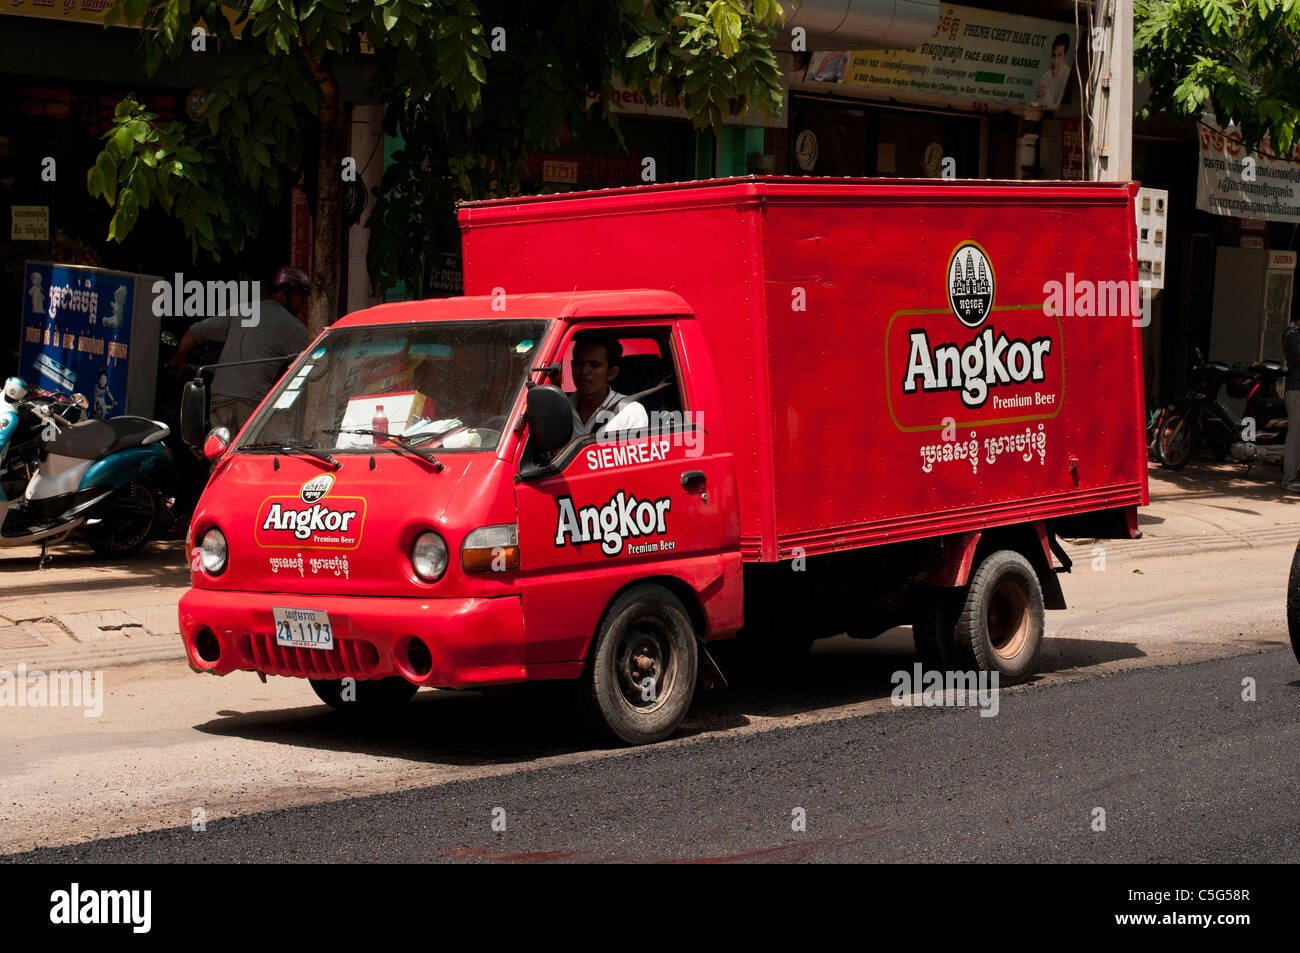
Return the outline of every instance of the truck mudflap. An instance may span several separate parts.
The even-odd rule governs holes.
[[[1045,609],[1067,609],[1058,574],[1071,572],[1073,562],[1056,540],[1053,530],[1045,521],[1037,520],[1032,523],[993,528],[985,531],[957,533],[942,537],[940,541],[943,563],[929,574],[925,581],[932,586],[951,588],[966,586],[978,560],[994,549],[1009,549],[1020,552],[1031,562],[1042,588]],[[1062,564],[1058,567],[1052,565],[1053,554]]]
[[[459,688],[520,682],[527,679],[522,605],[518,596],[487,598],[388,598],[279,594],[192,589],[179,600],[180,631],[191,669],[218,675],[241,670],[294,677],[328,679],[354,678],[360,680],[400,676],[421,687]],[[273,610],[280,606],[328,613],[333,645],[329,649],[278,645]]]

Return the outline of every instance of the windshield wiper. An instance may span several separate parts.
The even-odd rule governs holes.
[[[431,452],[415,446],[411,437],[368,429],[350,429],[328,428],[320,432],[335,435],[346,433],[358,435],[378,436],[393,441],[401,448],[431,463],[436,472],[441,472],[445,467]]]
[[[327,452],[316,449],[299,442],[285,442],[269,441],[244,445],[237,448],[238,451],[273,450],[290,453],[302,453],[328,464],[335,470],[341,469],[341,464],[334,457]]]

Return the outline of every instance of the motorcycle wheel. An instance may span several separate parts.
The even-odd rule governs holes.
[[[1156,442],[1158,456],[1162,466],[1172,470],[1182,469],[1194,456],[1199,449],[1199,431],[1193,422],[1188,422],[1179,429],[1184,419],[1182,414],[1171,414],[1161,423]]]
[[[121,488],[103,502],[91,515],[100,521],[85,529],[85,538],[98,555],[114,558],[124,558],[134,555],[149,541],[159,514],[159,500],[152,487],[141,481],[135,481]]]

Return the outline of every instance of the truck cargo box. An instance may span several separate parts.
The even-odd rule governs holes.
[[[745,559],[767,561],[1146,504],[1147,489],[1133,204],[1136,184],[747,178],[474,203],[461,207],[466,295],[649,288],[675,291],[691,306],[705,334],[726,404],[741,505],[741,550]]]

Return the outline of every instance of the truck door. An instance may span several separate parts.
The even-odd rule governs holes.
[[[642,430],[578,436],[554,457],[549,475],[516,483],[528,664],[581,660],[608,601],[628,582],[658,574],[674,575],[683,561],[707,559],[714,563],[726,543],[725,512],[734,510],[730,457],[711,452],[705,431],[684,399],[679,337],[671,321],[621,326],[599,325],[615,337],[624,352],[610,387],[629,396],[667,382],[664,387],[639,399],[647,413],[648,427]],[[571,370],[577,327],[571,329],[561,347],[564,392],[575,393]],[[520,463],[530,460],[531,448],[524,445]]]

